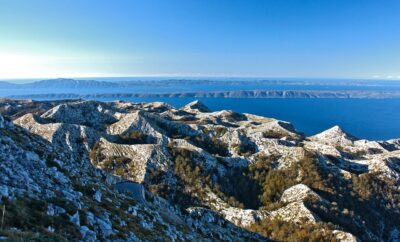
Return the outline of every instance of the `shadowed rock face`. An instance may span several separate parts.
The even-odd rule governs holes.
[[[4,128],[5,124],[5,122],[4,118],[0,115],[0,128]]]
[[[144,188],[142,184],[131,182],[120,182],[114,185],[114,186],[118,191],[125,192],[132,196],[135,199],[140,202],[144,203],[145,201],[145,199]]]
[[[358,239],[369,241],[396,239],[400,215],[399,174],[400,146],[398,140],[378,141],[358,140],[337,126],[314,136],[306,137],[287,122],[249,114],[243,114],[227,111],[212,112],[203,104],[197,101],[190,103],[179,110],[164,103],[147,103],[76,101],[51,105],[43,112],[7,116],[14,119],[12,124],[0,116],[1,158],[7,162],[1,162],[2,196],[11,201],[28,193],[31,198],[41,199],[40,194],[46,193],[45,201],[66,210],[65,203],[53,202],[59,188],[74,207],[66,212],[75,225],[61,230],[66,238],[75,238],[71,231],[77,229],[83,238],[119,238],[136,236],[144,240],[142,232],[158,226],[163,227],[151,239],[165,237],[185,240],[200,240],[206,236],[225,241],[236,240],[266,240],[251,230],[276,240],[286,240],[279,235],[298,236],[295,240],[309,240],[313,238],[324,240],[354,241]],[[124,187],[136,194],[134,198],[116,191],[121,189],[122,184],[133,184]],[[19,113],[32,110],[31,104],[20,102]],[[147,203],[143,203],[142,187],[146,190]],[[140,229],[129,234],[132,225]],[[97,206],[99,211],[88,208]],[[178,224],[185,224],[183,229]]]

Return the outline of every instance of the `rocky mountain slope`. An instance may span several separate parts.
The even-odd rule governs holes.
[[[378,141],[359,140],[337,126],[314,136],[306,137],[287,122],[253,115],[225,111],[213,112],[199,102],[190,103],[179,109],[164,103],[146,103],[79,101],[36,102],[4,100],[0,103],[0,157],[1,205],[5,212],[1,233],[4,238],[39,238],[92,241],[99,240],[142,241],[265,241],[270,239],[280,241],[398,241],[400,237],[400,140]],[[114,185],[122,180],[143,184],[146,192],[146,202],[135,200],[129,193],[119,192]]]

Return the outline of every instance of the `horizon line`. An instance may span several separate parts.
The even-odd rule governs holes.
[[[177,78],[195,79],[204,78],[235,78],[264,79],[316,79],[339,80],[370,80],[393,81],[400,81],[400,77],[356,77],[328,77],[320,76],[322,77],[314,76],[272,76],[250,75],[176,75],[172,74],[160,75],[154,74],[156,75],[125,75],[95,76],[70,76],[64,77],[60,76],[56,77],[22,77],[6,78],[0,77],[0,81],[37,80],[45,80],[68,79],[75,79],[88,80],[92,78],[100,79],[113,78],[172,78],[170,79]]]

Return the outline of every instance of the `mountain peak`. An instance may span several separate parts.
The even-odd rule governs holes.
[[[182,110],[189,111],[189,112],[195,110],[195,111],[204,112],[211,112],[211,111],[208,107],[198,100],[196,100],[187,104],[183,107],[182,106]]]
[[[322,141],[326,143],[341,145],[350,145],[355,141],[359,139],[357,138],[343,130],[340,126],[336,125],[322,132],[311,137],[311,139]]]
[[[342,135],[346,133],[339,125],[336,125],[330,128],[323,132],[335,133],[333,134],[338,134]]]
[[[336,125],[326,130],[319,134],[322,134],[336,136],[345,136],[352,140],[356,140],[357,138],[348,133],[338,125]]]

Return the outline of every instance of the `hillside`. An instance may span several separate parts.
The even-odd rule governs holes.
[[[166,241],[330,241],[398,241],[400,237],[400,140],[378,141],[360,140],[336,126],[317,135],[306,137],[288,122],[225,110],[214,113],[200,102],[192,102],[179,109],[164,103],[97,102],[76,100],[47,102],[2,100],[0,104],[0,186],[1,207],[6,209],[0,236],[10,239],[22,238],[57,241],[61,240]],[[118,191],[118,183],[128,181],[144,186],[145,201],[125,192]]]

